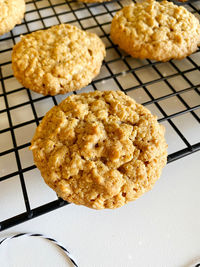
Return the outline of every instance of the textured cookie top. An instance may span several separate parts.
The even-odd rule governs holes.
[[[85,86],[99,73],[102,62],[105,55],[105,46],[99,37],[95,34],[83,31],[74,26],[65,24],[54,26],[47,30],[37,31],[22,37],[22,40],[14,46],[12,57],[12,65],[15,77],[26,87],[44,95],[51,94],[49,95],[63,94],[67,92],[80,89]]]
[[[151,188],[160,175],[163,167],[166,163],[167,153],[167,146],[164,137],[164,127],[158,124],[156,117],[151,114],[146,108],[136,102],[132,99],[121,92],[108,91],[102,92],[97,92],[92,93],[73,95],[62,101],[59,105],[54,107],[47,113],[38,127],[32,141],[31,149],[33,152],[35,163],[40,170],[45,182],[57,192],[59,196],[67,201],[97,209],[120,207],[129,201],[134,200]]]
[[[16,24],[21,23],[22,18],[24,17],[25,7],[25,1],[23,0],[0,0],[0,35],[2,35],[7,32],[8,32],[12,29],[13,29]]]
[[[171,58],[183,58],[197,49],[197,45],[200,44],[200,26],[197,18],[183,7],[174,5],[173,3],[167,1],[159,2],[151,0],[144,2],[130,5],[117,12],[113,19],[111,29],[111,36],[115,43],[119,44],[119,46],[135,57],[156,59],[165,61]]]

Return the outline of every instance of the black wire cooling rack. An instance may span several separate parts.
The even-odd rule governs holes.
[[[33,173],[36,169],[28,148],[35,129],[46,112],[68,95],[51,97],[52,96],[41,96],[22,87],[13,76],[11,65],[11,54],[13,45],[18,42],[21,34],[26,34],[39,29],[44,29],[56,24],[69,23],[77,26],[85,30],[97,33],[102,39],[106,45],[107,55],[100,74],[89,86],[78,92],[98,90],[122,90],[139,102],[143,104],[158,116],[159,121],[166,126],[166,136],[169,146],[168,163],[190,154],[200,149],[200,66],[200,49],[192,55],[180,61],[175,60],[165,63],[148,60],[137,60],[130,57],[113,44],[109,34],[110,30],[110,23],[116,11],[127,5],[127,1],[118,1],[99,4],[86,4],[74,1],[56,0],[39,0],[37,1],[27,1],[26,6],[26,15],[22,24],[17,26],[9,33],[0,38],[0,183],[0,231],[53,210],[68,203],[51,194],[42,203],[39,201],[44,193],[39,193],[37,183],[33,183]],[[200,11],[200,1],[194,1],[183,4],[199,18]],[[19,199],[23,202],[22,209],[14,207]],[[9,212],[2,215],[3,205],[8,205]],[[44,182],[37,171],[34,177],[39,177],[39,184]]]

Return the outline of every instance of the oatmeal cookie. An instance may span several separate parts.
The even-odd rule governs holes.
[[[25,10],[25,1],[23,0],[10,0],[8,1],[4,0],[0,0],[0,35],[4,35],[3,34],[8,32],[14,28],[16,24],[20,24],[24,16]]]
[[[63,199],[73,203],[86,206],[94,209],[115,208],[122,206],[126,203],[136,199],[151,188],[160,176],[162,168],[165,166],[167,158],[167,147],[164,135],[164,127],[157,122],[157,118],[151,114],[149,110],[137,103],[130,97],[119,91],[98,91],[77,95],[72,95],[67,98],[58,105],[54,107],[47,113],[38,127],[32,140],[30,149],[32,150],[35,163],[39,169],[46,183]]]
[[[117,12],[112,21],[111,28],[111,37],[114,43],[134,57],[143,59],[146,58],[161,61],[167,61],[171,59],[181,59],[196,51],[200,42],[200,27],[199,20],[192,14],[183,7],[175,5],[171,2],[166,1],[160,2],[151,0],[141,3],[134,4],[124,7],[121,11]]]
[[[98,75],[105,55],[105,46],[101,40],[96,34],[83,31],[74,26],[66,24],[60,24],[52,27],[46,30],[37,31],[22,37],[22,40],[14,46],[12,56],[12,66],[15,76],[22,85],[36,92],[45,95],[49,95],[64,94],[68,92],[80,89],[89,84],[96,75]]]

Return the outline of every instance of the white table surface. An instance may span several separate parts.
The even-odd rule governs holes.
[[[160,179],[152,190],[136,201],[115,210],[110,210],[98,211],[75,205],[69,205],[7,230],[0,233],[0,239],[19,232],[33,232],[45,234],[60,241],[74,256],[77,262],[79,267],[187,267],[200,256],[200,160],[200,151],[172,163],[166,166]],[[21,238],[9,242],[1,247],[0,252],[0,266],[3,267],[47,267],[53,267],[72,266],[65,259],[64,255],[55,247],[46,241],[34,237],[30,238]]]

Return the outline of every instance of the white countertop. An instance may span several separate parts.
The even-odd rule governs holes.
[[[200,256],[200,214],[199,210],[200,198],[200,169],[199,165],[200,151],[196,153],[171,163],[166,166],[160,179],[152,190],[136,201],[115,210],[98,211],[71,204],[7,230],[0,233],[1,238],[20,232],[32,232],[45,234],[61,242],[73,255],[80,267],[174,267],[189,267],[191,262]],[[9,242],[0,248],[0,267],[24,267],[67,266],[64,255],[57,248],[45,241],[33,237],[27,239],[23,238]]]

